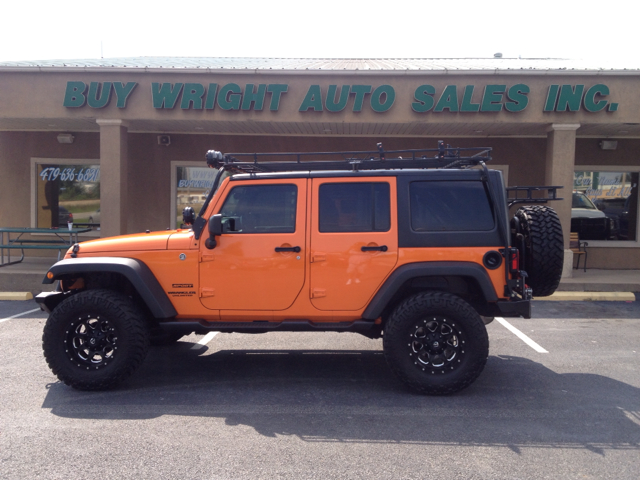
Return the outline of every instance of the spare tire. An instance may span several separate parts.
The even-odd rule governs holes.
[[[542,297],[552,295],[558,287],[561,278],[564,260],[564,247],[562,227],[558,215],[551,207],[538,205],[521,207],[516,212],[515,217],[519,220],[520,230],[524,237],[524,252],[519,253],[524,256],[524,269],[528,275],[526,282],[532,290],[534,297]],[[514,242],[517,247],[521,248],[519,242]]]

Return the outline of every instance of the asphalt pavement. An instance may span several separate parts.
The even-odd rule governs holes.
[[[348,333],[272,333],[260,335],[224,334],[185,337],[173,347],[154,347],[140,369],[118,389],[105,392],[78,392],[58,382],[45,363],[41,349],[41,337],[46,315],[40,311],[14,316],[37,308],[33,302],[0,302],[0,478],[177,478],[226,479],[319,478],[576,479],[637,479],[640,466],[640,302],[533,302],[534,319],[506,319],[507,323],[547,353],[539,352],[499,321],[489,324],[490,358],[480,378],[470,388],[450,397],[426,397],[409,392],[387,369],[380,341]]]

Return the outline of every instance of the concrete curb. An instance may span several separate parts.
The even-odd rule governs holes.
[[[635,301],[635,295],[631,292],[593,292],[561,291],[557,291],[552,295],[548,297],[533,298],[537,301]]]
[[[0,301],[10,300],[23,301],[28,300],[32,300],[33,296],[31,292],[0,292]]]

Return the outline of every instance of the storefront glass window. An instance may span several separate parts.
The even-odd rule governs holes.
[[[574,175],[574,188],[572,200],[572,213],[571,232],[578,232],[581,240],[614,240],[637,241],[638,191],[639,172],[580,171],[576,171]]]
[[[36,195],[37,203],[36,224],[37,228],[49,228],[66,227],[70,221],[76,227],[91,227],[96,230],[100,230],[100,165],[89,165],[37,164],[37,191]]]
[[[205,167],[191,167],[187,166],[183,167],[178,166],[177,169],[177,189],[175,227],[180,227],[182,220],[182,212],[184,208],[188,206],[192,207],[197,215],[205,201],[210,189],[214,181],[218,170]]]

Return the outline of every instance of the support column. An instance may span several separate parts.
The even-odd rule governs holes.
[[[562,277],[572,277],[573,254],[569,248],[572,198],[574,176],[575,154],[576,131],[581,124],[552,124],[547,130],[547,145],[545,171],[545,185],[565,187],[558,194],[565,200],[553,202],[549,205],[557,211],[562,225],[565,251]]]
[[[103,237],[113,236],[127,233],[127,215],[126,217],[128,182],[127,176],[128,162],[128,127],[121,119],[96,119],[100,129],[100,189],[101,211],[101,232]]]

